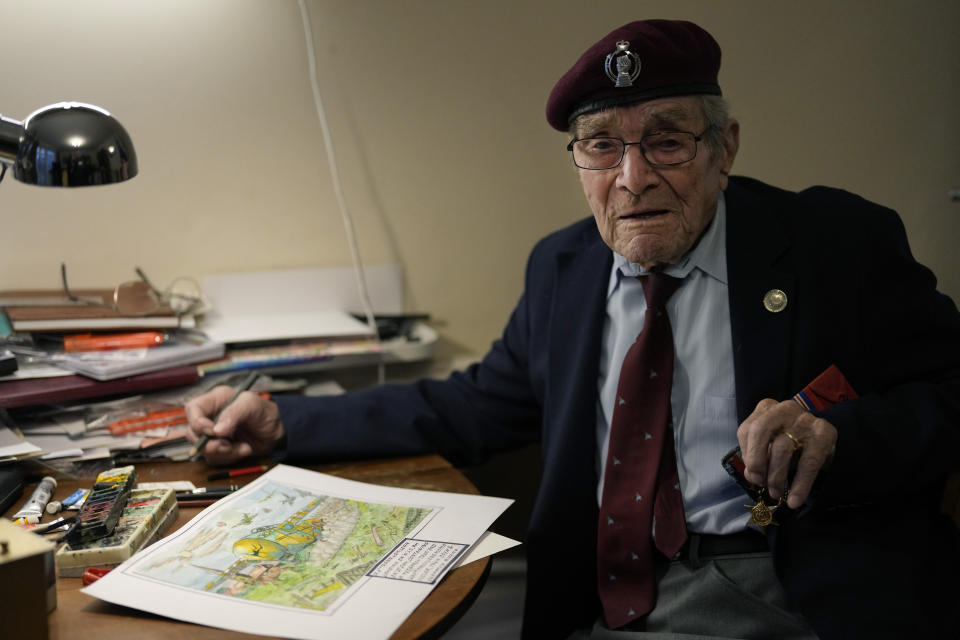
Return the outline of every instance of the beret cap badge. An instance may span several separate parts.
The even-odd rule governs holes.
[[[616,50],[606,56],[604,67],[607,77],[614,82],[614,86],[618,88],[627,87],[632,87],[639,74],[641,66],[640,60],[636,53],[629,50],[630,44],[627,40],[621,40],[616,43]]]

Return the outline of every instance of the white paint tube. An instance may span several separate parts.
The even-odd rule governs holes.
[[[52,496],[57,484],[56,480],[52,477],[46,476],[41,481],[28,500],[17,513],[12,516],[13,521],[21,520],[26,523],[35,524],[40,520],[46,505]]]

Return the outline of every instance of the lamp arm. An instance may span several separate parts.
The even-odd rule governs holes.
[[[13,165],[16,159],[23,123],[0,115],[0,163],[10,166]]]

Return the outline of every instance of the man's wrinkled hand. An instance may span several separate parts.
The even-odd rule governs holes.
[[[276,404],[250,391],[243,392],[230,404],[236,390],[228,386],[218,386],[209,392],[188,402],[185,408],[189,426],[187,437],[193,443],[204,433],[211,437],[202,451],[207,463],[214,465],[228,465],[244,458],[270,454],[284,435],[284,431]],[[215,424],[212,418],[223,408]]]
[[[754,410],[738,429],[737,435],[745,465],[745,479],[753,484],[767,488],[769,495],[775,499],[786,493],[788,506],[792,509],[800,507],[808,499],[815,480],[823,467],[834,455],[837,439],[837,430],[831,423],[814,415],[792,400],[778,402],[770,398],[759,402]]]

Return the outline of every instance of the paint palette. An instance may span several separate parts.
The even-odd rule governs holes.
[[[78,523],[68,534],[65,540],[70,544],[76,546],[111,535],[126,505],[131,492],[136,482],[136,471],[134,466],[125,466],[104,471],[98,475],[92,490],[77,515]]]

